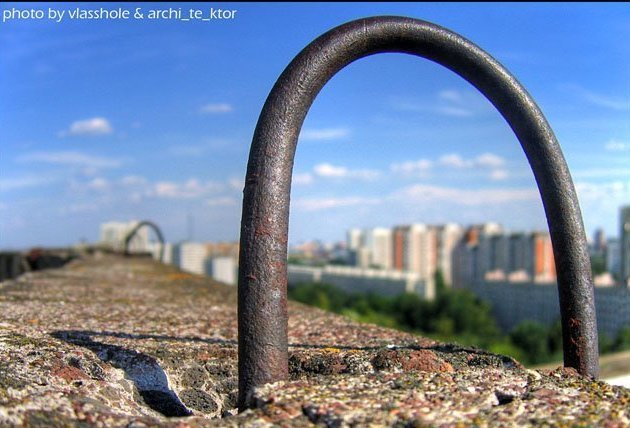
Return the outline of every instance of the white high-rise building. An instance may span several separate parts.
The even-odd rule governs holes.
[[[355,261],[354,265],[364,268],[369,268],[371,264],[372,256],[371,249],[363,246],[362,246],[356,250],[354,257],[355,257]]]
[[[369,238],[369,247],[371,247],[371,265],[384,269],[391,269],[393,260],[392,253],[392,233],[391,229],[383,228],[375,228],[368,231],[366,234]]]
[[[365,262],[363,260],[365,256],[362,253],[364,249],[364,242],[365,240],[363,231],[359,229],[349,229],[346,235],[347,261],[351,265],[365,267],[369,267],[369,260]]]
[[[231,285],[236,285],[237,283],[238,270],[236,260],[230,256],[220,256],[216,257],[211,257],[206,259],[206,274],[215,280],[221,282]]]
[[[453,281],[453,265],[452,267],[453,252],[463,236],[463,227],[457,224],[450,223],[437,227],[436,231],[437,237],[437,267],[442,273],[444,280],[447,285],[452,285]]]
[[[208,256],[208,248],[206,244],[193,242],[185,242],[177,245],[178,249],[178,267],[183,271],[198,274],[205,274],[206,264],[206,259]]]
[[[411,271],[419,273],[423,279],[433,279],[436,270],[437,262],[437,237],[435,229],[421,224],[414,224],[409,228],[410,240],[408,262]]]
[[[162,262],[166,264],[174,264],[174,247],[172,243],[164,243],[164,247],[163,258]],[[159,257],[159,253],[153,257]]]
[[[363,239],[364,234],[362,230],[358,229],[350,229],[347,233],[347,249],[353,251],[357,250],[363,245],[364,237]]]

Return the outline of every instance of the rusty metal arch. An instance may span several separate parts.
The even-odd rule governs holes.
[[[569,171],[554,133],[531,96],[506,69],[481,48],[459,35],[429,22],[403,17],[371,17],[350,22],[335,28],[316,39],[294,58],[277,80],[264,105],[254,133],[246,175],[241,228],[238,297],[239,363],[239,409],[249,407],[254,386],[285,379],[288,375],[287,324],[287,246],[290,188],[295,150],[299,133],[305,117],[315,97],[332,76],[353,61],[376,53],[399,52],[423,57],[449,68],[475,86],[499,111],[517,136],[531,166],[543,201],[556,261],[563,336],[564,365],[578,370],[581,374],[596,377],[598,373],[597,332],[590,264],[580,209]]]
[[[147,226],[153,229],[157,236],[160,243],[160,250],[159,261],[163,262],[165,242],[163,236],[159,227],[154,223],[150,221],[142,221],[132,229],[127,235],[125,239],[124,246],[124,254],[129,256],[129,245],[131,241],[140,228],[144,226]]]

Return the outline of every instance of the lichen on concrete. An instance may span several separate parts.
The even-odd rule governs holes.
[[[255,391],[255,407],[237,415],[237,337],[235,288],[144,259],[103,256],[75,260],[62,269],[26,274],[16,280],[0,284],[0,306],[3,316],[0,326],[0,426],[311,426],[315,425],[336,426],[630,426],[630,390],[585,378],[568,369],[541,371],[528,370],[512,359],[477,349],[448,344],[376,326],[355,323],[346,318],[294,303],[289,304],[290,378],[284,382],[262,386]]]

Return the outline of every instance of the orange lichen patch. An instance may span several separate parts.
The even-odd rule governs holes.
[[[302,408],[300,405],[285,403],[276,404],[272,402],[263,407],[263,413],[267,421],[275,424],[285,422],[285,423],[289,420],[297,417],[302,416]]]
[[[58,362],[56,362],[51,372],[53,376],[59,377],[70,383],[77,380],[81,380],[90,378],[82,371],[78,368],[74,367]]]
[[[338,348],[331,347],[327,347],[323,349],[324,352],[333,353],[339,353],[340,351],[340,349]]]
[[[387,366],[397,367],[405,371],[450,372],[454,371],[453,366],[448,362],[440,358],[434,351],[428,350],[413,350],[405,349],[403,350],[392,350],[379,353],[375,358],[373,362],[376,368],[381,369],[386,367],[381,367],[385,361]]]
[[[172,281],[181,280],[191,279],[195,277],[194,275],[186,273],[180,272],[176,273],[174,273],[167,275],[167,278]]]
[[[400,359],[400,362],[403,370],[410,371],[420,371],[443,372],[453,372],[454,370],[451,364],[438,357],[433,351],[427,350],[414,350],[404,357]]]
[[[557,368],[553,369],[545,369],[540,371],[547,375],[557,377],[555,378],[570,377],[578,377],[580,376],[576,369],[569,367],[558,366]]]

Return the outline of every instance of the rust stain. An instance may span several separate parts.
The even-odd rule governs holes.
[[[88,379],[88,376],[81,370],[75,367],[70,366],[60,363],[56,363],[52,370],[52,375],[63,379],[67,382],[70,383],[76,380],[83,379]]]
[[[581,326],[580,320],[574,318],[570,318],[569,321],[569,326],[572,328],[577,328]]]
[[[453,366],[439,357],[435,352],[428,350],[414,350],[410,351],[405,350],[401,351],[389,351],[384,356],[385,358],[401,368],[405,371],[436,372],[454,372]]]
[[[272,236],[272,232],[270,227],[266,224],[261,224],[255,228],[255,236]]]

